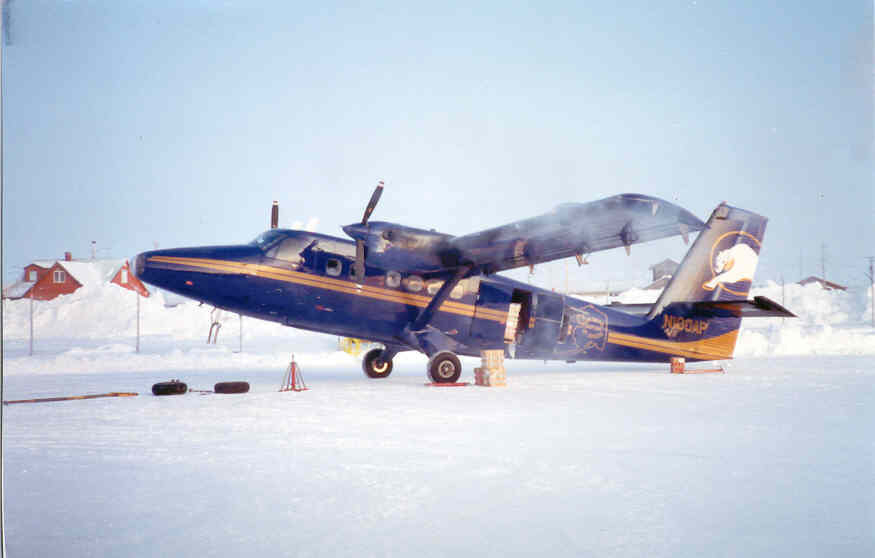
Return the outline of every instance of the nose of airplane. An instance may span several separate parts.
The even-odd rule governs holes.
[[[132,272],[139,280],[154,286],[169,290],[178,289],[191,290],[192,282],[198,283],[191,275],[196,274],[234,274],[241,270],[240,264],[260,261],[261,252],[257,247],[249,245],[231,245],[227,246],[210,246],[153,250],[138,254],[132,260]]]
[[[145,253],[140,253],[130,260],[132,261],[131,270],[133,275],[139,279],[142,279],[143,272],[145,267]]]

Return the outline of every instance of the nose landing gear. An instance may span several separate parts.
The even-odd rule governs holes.
[[[393,363],[391,358],[384,360],[380,358],[385,350],[377,348],[371,350],[366,353],[363,359],[362,365],[364,373],[370,378],[385,378],[389,376],[393,368]]]

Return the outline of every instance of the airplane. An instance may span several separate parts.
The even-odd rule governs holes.
[[[359,222],[342,227],[351,240],[311,232],[277,228],[278,206],[272,206],[271,228],[247,244],[152,250],[135,256],[134,274],[144,282],[225,310],[302,329],[367,340],[383,345],[365,353],[361,367],[368,378],[386,378],[392,373],[394,356],[403,351],[418,351],[428,356],[427,373],[433,384],[456,383],[463,371],[458,355],[477,356],[484,350],[502,350],[509,359],[579,361],[669,362],[675,356],[692,362],[732,359],[742,318],[764,316],[794,317],[792,313],[764,296],[747,300],[768,219],[721,202],[705,223],[674,203],[642,194],[622,194],[587,203],[567,203],[536,217],[461,236],[369,219],[385,188],[381,180],[374,191]],[[581,265],[591,253],[622,247],[678,235],[687,242],[694,231],[699,233],[673,277],[653,305],[599,305],[500,276],[501,271],[574,256]]]

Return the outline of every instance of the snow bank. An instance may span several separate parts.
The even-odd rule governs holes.
[[[862,321],[872,323],[873,309],[873,291],[871,288],[866,291],[865,299],[866,297],[866,309],[861,318]]]
[[[81,288],[75,292],[49,301],[34,301],[34,333],[37,338],[97,339],[116,339],[136,336],[137,321],[137,294],[112,284],[103,288]],[[211,315],[212,307],[189,300],[172,307],[166,307],[163,293],[158,292],[149,297],[140,299],[140,335],[167,335],[183,340],[206,339],[212,319]],[[4,340],[29,339],[30,300],[4,301]],[[280,335],[287,336],[290,329],[275,323],[245,318],[243,329],[244,340]],[[225,335],[231,329],[236,338],[239,334],[239,317],[235,314],[220,311],[217,316]]]
[[[765,296],[783,305],[798,317],[785,319],[776,318],[744,320],[735,355],[741,356],[796,355],[875,355],[875,330],[861,319],[860,309],[865,307],[858,294],[846,291],[826,291],[816,284],[804,285],[788,284],[783,287],[770,280],[765,286],[752,289],[751,296]]]

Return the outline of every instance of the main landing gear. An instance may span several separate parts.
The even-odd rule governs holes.
[[[456,383],[460,377],[462,369],[461,364],[457,356],[450,351],[440,351],[432,356],[428,361],[427,370],[430,380],[435,383]],[[386,354],[383,349],[376,348],[367,352],[363,358],[362,367],[366,376],[377,379],[388,377],[392,371],[393,367],[392,357],[394,357],[394,353],[388,353],[388,359],[384,360]]]
[[[429,360],[427,369],[429,377],[434,383],[456,383],[461,374],[461,364],[457,356],[453,353],[449,351],[441,351],[434,354]]]
[[[370,350],[366,353],[363,359],[362,365],[365,375],[371,378],[385,378],[389,376],[393,368],[393,363],[391,357],[385,361],[380,358],[384,350],[378,348]]]

